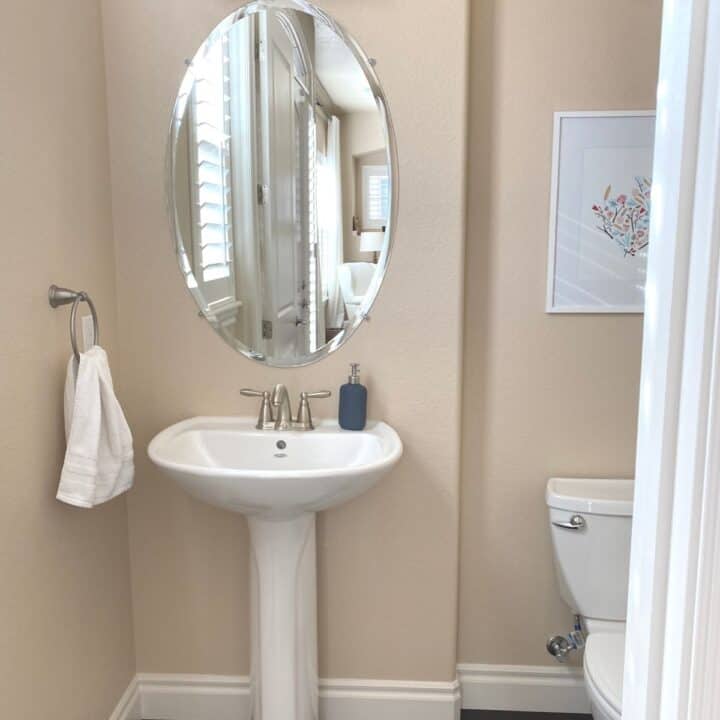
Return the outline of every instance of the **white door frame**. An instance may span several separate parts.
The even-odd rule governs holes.
[[[658,93],[651,241],[648,263],[633,532],[623,706],[623,717],[632,720],[715,720],[720,704],[720,378],[720,0],[665,0]]]

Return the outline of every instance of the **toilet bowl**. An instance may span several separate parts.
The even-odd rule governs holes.
[[[592,709],[594,720],[620,720],[621,714],[622,688],[633,494],[632,480],[606,479],[551,478],[548,482],[546,494],[556,574],[562,597],[573,612],[581,617],[587,638],[583,661],[585,682]]]
[[[590,633],[586,645],[583,666],[586,686],[590,700],[594,720],[620,720],[621,714],[625,637],[625,633],[600,633]]]

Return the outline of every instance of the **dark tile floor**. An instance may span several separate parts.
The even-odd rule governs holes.
[[[591,716],[582,714],[559,714],[547,713],[525,712],[509,712],[489,710],[462,710],[462,720],[592,720]]]

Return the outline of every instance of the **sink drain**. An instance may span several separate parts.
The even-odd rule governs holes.
[[[278,442],[277,440],[276,446],[279,450],[283,450],[287,447],[287,443],[283,440],[279,440]]]

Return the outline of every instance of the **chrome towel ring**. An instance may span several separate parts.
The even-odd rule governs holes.
[[[81,302],[86,302],[90,310],[92,316],[93,322],[94,344],[99,344],[99,327],[97,313],[93,302],[88,294],[84,291],[76,291],[69,289],[60,287],[53,284],[49,287],[48,298],[51,307],[55,308],[72,303],[70,318],[70,336],[72,348],[75,357],[79,362],[80,356],[76,334],[76,325],[77,311]]]

